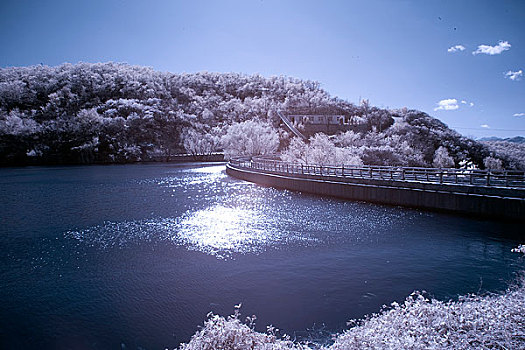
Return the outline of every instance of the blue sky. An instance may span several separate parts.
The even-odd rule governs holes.
[[[111,61],[150,66],[157,70],[177,73],[198,71],[256,73],[266,76],[281,75],[316,80],[332,94],[356,103],[362,98],[368,98],[373,105],[394,108],[405,106],[422,110],[440,119],[463,134],[476,137],[495,135],[502,137],[525,135],[525,1],[380,1],[276,1],[272,0],[238,1],[97,1],[19,1],[3,0],[0,4],[0,66],[57,65],[66,62],[102,62]],[[460,44],[464,49],[451,52],[447,50]]]

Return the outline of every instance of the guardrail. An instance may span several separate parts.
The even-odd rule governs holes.
[[[306,141],[307,139],[290,121],[287,116],[285,116],[280,112],[282,111],[277,111],[277,113],[280,118],[289,129],[298,137]]]
[[[228,161],[234,167],[288,175],[304,175],[343,178],[370,179],[441,184],[453,184],[470,185],[478,187],[492,187],[525,188],[525,174],[521,171],[500,171],[469,169],[439,168],[402,167],[386,166],[362,166],[344,165],[339,167],[293,163],[261,158],[235,158]]]

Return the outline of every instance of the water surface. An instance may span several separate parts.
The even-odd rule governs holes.
[[[210,311],[226,315],[233,311],[233,305],[242,302],[243,315],[257,314],[257,329],[264,330],[269,323],[301,339],[341,331],[348,320],[379,311],[382,305],[402,300],[414,290],[422,290],[439,299],[451,299],[463,294],[503,291],[524,266],[523,258],[509,251],[524,240],[522,226],[515,224],[320,197],[263,187],[227,177],[223,164],[164,164],[62,167],[36,167],[0,169],[0,299],[0,347],[58,349],[74,348],[105,349],[109,348],[144,349],[174,348],[181,342],[187,342]]]

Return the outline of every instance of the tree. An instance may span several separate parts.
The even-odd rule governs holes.
[[[503,165],[501,159],[498,159],[491,156],[487,156],[489,157],[484,158],[483,162],[486,169],[496,171],[502,171],[504,170]]]
[[[211,133],[200,132],[192,128],[188,128],[183,131],[182,137],[183,141],[183,145],[186,151],[191,154],[195,157],[201,155],[209,155],[217,151],[220,142],[220,138],[218,136]]]
[[[288,162],[296,162],[304,164],[325,165],[341,166],[342,165],[363,165],[357,149],[349,147],[336,147],[334,143],[330,140],[326,134],[318,133],[310,138],[309,143],[307,144],[299,138],[293,138],[290,143],[287,149],[282,152],[281,159]]]
[[[298,148],[288,148],[290,154],[298,150],[310,152],[293,156],[311,164],[316,161],[332,164],[363,161],[372,164],[431,166],[437,148],[443,145],[458,166],[462,160],[471,161],[476,167],[483,167],[483,160],[489,156],[501,160],[506,168],[525,169],[525,150],[509,146],[494,147],[463,137],[438,120],[420,111],[406,109],[394,111],[374,107],[365,99],[357,106],[347,101],[332,97],[315,82],[281,76],[268,78],[232,73],[215,73],[177,74],[157,72],[150,68],[116,63],[81,63],[56,66],[11,67],[0,69],[0,165],[30,162],[124,162],[138,159],[147,160],[169,159],[170,155],[184,151],[183,130],[194,130],[198,135],[187,134],[186,138],[194,138],[186,147],[197,153],[209,152],[210,144],[207,134],[216,127],[222,129],[249,120],[271,123],[278,130],[280,119],[274,111],[300,107],[310,112],[317,110],[326,111],[321,113],[344,115],[350,118],[349,132],[335,138],[317,138],[310,144],[295,144]],[[237,152],[248,154],[266,152],[258,142],[252,143],[260,136],[252,135],[249,143],[241,147],[240,141],[229,140],[230,145],[237,144]],[[392,125],[392,112],[400,118]],[[269,141],[268,146],[273,152],[275,144]],[[282,136],[281,147],[288,141]]]
[[[220,139],[223,147],[226,159],[237,156],[252,156],[273,154],[277,151],[279,144],[279,137],[276,130],[266,123],[260,121],[248,120],[248,121],[232,124],[227,130],[226,134]]]
[[[454,167],[454,162],[453,158],[449,155],[448,151],[445,147],[441,146],[436,150],[436,151],[434,155],[433,162],[434,163],[432,163],[434,167],[443,168],[450,168]]]
[[[281,153],[281,158],[283,161],[293,163],[298,162],[304,164],[308,164],[309,162],[308,156],[309,154],[308,150],[308,146],[302,139],[297,137],[293,137],[290,142],[288,147]]]

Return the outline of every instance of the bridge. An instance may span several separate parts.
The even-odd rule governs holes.
[[[283,162],[278,160],[256,157],[231,159],[227,165],[227,173],[231,176],[263,185],[315,194],[324,195],[369,202],[462,213],[502,219],[525,220],[525,176],[523,172],[511,171],[497,171],[470,169],[452,169],[376,166],[325,166]]]

